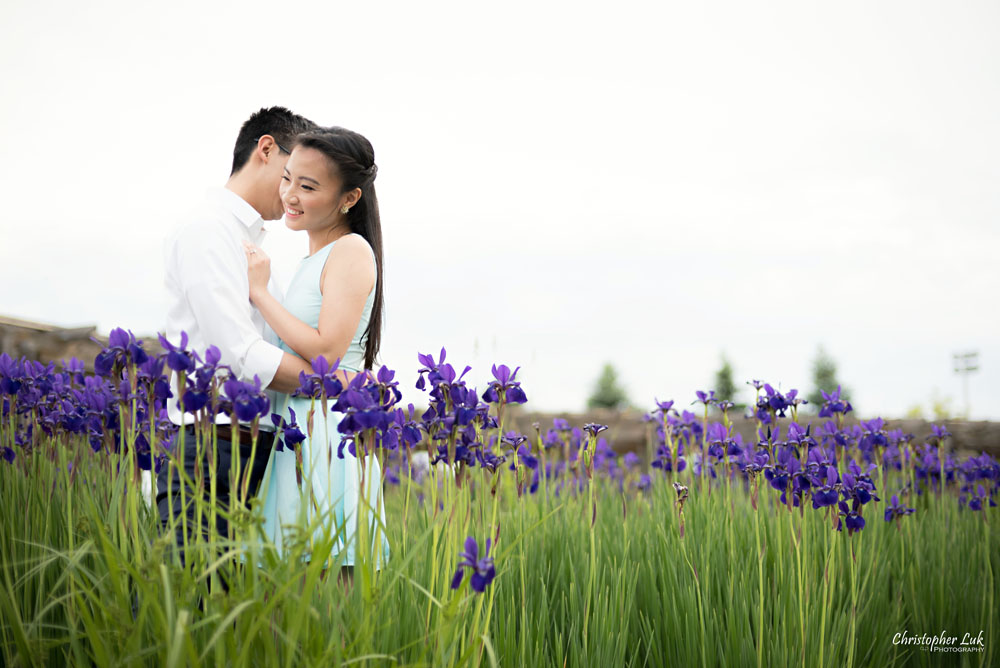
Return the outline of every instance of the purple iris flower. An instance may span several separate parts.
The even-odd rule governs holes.
[[[335,411],[345,413],[345,417],[339,422],[338,429],[343,434],[351,434],[378,427],[382,424],[382,412],[377,399],[363,389],[357,379],[363,379],[363,375],[357,375],[345,390],[341,392],[334,407]]]
[[[848,530],[848,535],[852,535],[854,532],[862,530],[865,526],[865,521],[861,514],[861,510],[862,504],[855,498],[850,507],[843,501],[838,502],[839,515],[844,520],[838,519],[837,531],[841,531],[845,524]]]
[[[109,376],[117,365],[123,366],[129,362],[138,365],[146,361],[148,356],[142,347],[142,342],[136,338],[132,332],[119,328],[114,328],[109,335],[109,345],[102,350],[95,359],[95,371],[102,376]]]
[[[542,439],[542,445],[547,450],[561,445],[562,443],[559,433],[556,429],[549,429]]]
[[[757,417],[763,422],[768,423],[772,414],[777,414],[778,417],[785,417],[785,411],[790,405],[785,396],[776,390],[769,384],[765,383],[763,387],[765,391],[764,395],[758,398],[757,405]]]
[[[522,404],[527,402],[526,396],[520,386],[520,382],[515,380],[519,367],[512,372],[506,365],[501,364],[500,366],[493,365],[491,370],[495,380],[490,383],[482,398],[485,402],[493,404],[499,403],[501,399],[507,404]]]
[[[501,443],[503,447],[513,450],[518,450],[521,445],[527,441],[526,437],[513,431],[509,431],[501,437]]]
[[[319,355],[312,362],[313,374],[299,373],[299,387],[293,392],[292,397],[308,397],[320,399],[324,398],[331,399],[338,397],[343,390],[343,384],[336,374],[340,363],[339,357],[331,366],[324,356]]]
[[[538,469],[539,461],[524,444],[517,448],[518,460],[522,466],[534,471]],[[515,470],[514,463],[512,460],[510,467],[510,470]]]
[[[213,369],[219,366],[221,361],[221,351],[216,345],[210,345],[206,350],[204,364],[208,367]]]
[[[270,401],[267,395],[262,391],[260,379],[255,374],[253,384],[241,382],[237,378],[232,377],[224,383],[223,388],[226,396],[232,405],[232,409],[238,419],[243,422],[251,422],[255,419],[267,415],[270,408]]]
[[[871,474],[877,467],[873,464],[866,470],[862,470],[855,461],[851,460],[848,465],[848,471],[843,474],[841,491],[844,495],[845,500],[854,499],[863,505],[874,499],[877,501],[881,500],[875,494],[876,488],[871,478]]]
[[[481,468],[485,469],[491,473],[495,473],[500,466],[506,461],[505,457],[484,449],[476,449],[475,456],[479,463]]]
[[[94,364],[95,368],[95,373],[103,377],[111,376],[115,361],[115,355],[113,351],[108,350],[104,350],[96,356]]]
[[[798,459],[794,455],[794,449],[789,446],[775,446],[775,460],[773,465],[767,466],[764,471],[765,477],[773,488],[779,491],[784,492],[788,486],[790,478],[800,470],[800,464]]]
[[[976,493],[972,495],[968,502],[969,510],[978,511],[984,510],[986,506],[994,507],[997,505],[990,494],[986,490],[983,485],[979,484],[976,487]]]
[[[385,468],[385,482],[391,485],[399,485],[401,481],[400,474],[400,466],[391,466]]]
[[[907,508],[900,505],[897,495],[892,495],[890,505],[886,508],[884,516],[886,522],[894,520],[913,513],[915,512],[915,508]]]
[[[737,432],[729,439],[725,442],[727,455],[730,457],[738,457],[743,451],[744,447],[741,434]]]
[[[701,403],[706,406],[715,403],[715,394],[714,389],[708,393],[700,390],[696,392],[697,399],[692,403]]]
[[[655,402],[657,405],[657,410],[662,413],[666,413],[671,410],[675,402],[672,400],[662,401],[662,402],[655,398]]]
[[[1000,480],[1000,464],[989,455],[983,452],[980,456],[968,458],[961,468],[963,477],[970,483],[980,480],[994,481],[994,484]]]
[[[183,407],[185,412],[194,414],[210,405],[209,401],[215,392],[217,381],[217,373],[223,369],[229,370],[225,365],[220,365],[221,353],[216,346],[209,346],[205,353],[205,363],[196,367],[193,374],[187,374],[186,385],[182,392]],[[221,406],[213,400],[210,410],[213,414],[228,411],[229,406]],[[232,376],[231,370],[228,375]]]
[[[839,429],[833,421],[825,421],[820,428],[820,435],[823,442],[829,446],[837,445],[838,446],[847,446],[851,444],[851,435],[848,431]]]
[[[754,476],[760,473],[769,462],[770,456],[766,449],[762,448],[758,449],[748,447],[743,449],[736,462],[742,471],[749,476]]]
[[[169,342],[163,334],[159,334],[159,341],[161,346],[167,351],[166,358],[166,365],[175,372],[181,372],[190,373],[194,370],[199,359],[197,353],[187,350],[188,338],[186,332],[182,331],[180,345],[176,346]]]
[[[395,375],[395,371],[384,365],[379,368],[375,378],[378,390],[383,398],[383,405],[393,405],[401,401],[402,395],[398,387],[398,381],[394,381]]]
[[[380,448],[394,450],[399,447],[400,439],[404,435],[402,426],[406,423],[405,416],[399,415],[394,407],[401,395],[393,382],[394,372],[382,367],[380,376],[375,376],[369,371],[356,375],[340,393],[332,410],[345,414],[336,428],[343,435],[337,457],[342,458],[345,445],[349,445],[349,450],[353,456],[360,456],[356,450],[356,442],[364,446],[366,454]],[[437,420],[433,405],[424,418]],[[358,437],[368,431],[374,439],[367,437],[358,441]]]
[[[297,423],[297,417],[294,410],[289,407],[289,419],[285,420],[281,415],[274,413],[271,416],[271,420],[276,429],[281,434],[281,438],[276,440],[274,446],[277,451],[283,451],[286,445],[294,451],[296,446],[305,440],[305,436],[300,429]]]
[[[859,447],[865,448],[880,447],[885,447],[889,442],[888,435],[884,428],[886,423],[882,418],[878,417],[871,420],[861,422],[862,431],[862,437],[859,443]]]
[[[836,505],[839,500],[839,493],[837,486],[839,482],[839,478],[837,470],[834,466],[827,466],[824,478],[816,484],[817,488],[812,495],[813,509]]]
[[[185,412],[194,414],[201,410],[207,405],[209,398],[209,392],[197,389],[189,389],[184,392],[183,396],[184,408]]]
[[[657,450],[657,455],[651,464],[652,467],[660,469],[666,473],[673,471],[673,465],[671,452],[667,447],[660,445]],[[687,465],[687,461],[679,451],[676,466],[676,472],[680,472],[686,469]]]
[[[477,460],[477,453],[475,449],[464,443],[455,444],[454,452],[455,451],[454,461],[449,462],[449,445],[443,444],[438,446],[438,454],[430,461],[431,465],[435,465],[441,462],[450,463],[463,463],[467,466],[474,466]],[[513,464],[511,468],[513,471]]]
[[[407,414],[400,407],[393,412],[393,421],[400,432],[400,436],[405,447],[408,448],[415,446],[423,439],[419,427],[415,421],[407,418]],[[412,416],[414,411],[413,404],[409,404],[409,415]]]
[[[85,371],[85,366],[82,360],[72,356],[68,361],[64,362],[64,368],[73,378],[76,383],[81,384],[83,383],[83,378]]]
[[[138,377],[151,386],[152,392],[152,397],[147,397],[154,402],[160,402],[160,405],[165,405],[164,402],[173,396],[170,385],[163,373],[165,359],[161,356],[154,357],[150,356],[138,369]]]
[[[442,348],[439,358],[436,362],[432,355],[418,354],[418,360],[424,365],[418,372],[417,389],[423,390],[428,382],[431,387],[430,395],[433,400],[441,402],[446,402],[452,386],[458,384],[464,386],[463,377],[472,369],[467,365],[461,375],[457,374],[451,365],[445,363],[446,355],[446,350]]]
[[[708,454],[720,460],[725,456],[734,457],[738,456],[742,450],[742,438],[739,433],[731,434],[729,429],[724,424],[715,422],[709,425],[706,435],[706,439],[709,445]]]
[[[15,361],[7,352],[0,354],[0,394],[11,396],[17,394],[20,389],[22,383],[23,367],[23,362]]]
[[[829,394],[821,390],[821,394],[825,402],[819,413],[819,418],[828,418],[832,417],[836,414],[845,414],[853,410],[851,404],[845,399],[841,399],[841,386],[838,385],[837,389],[833,392]]]
[[[785,395],[785,399],[789,406],[796,407],[810,403],[804,398],[798,397],[798,389],[790,389]]]
[[[728,429],[722,423],[714,422],[708,425],[706,439],[709,446],[707,455],[722,459],[726,451],[725,443],[728,439],[729,435]]]
[[[457,425],[463,427],[470,426],[480,415],[477,393],[475,389],[470,390],[462,384],[454,384],[449,389],[449,393],[454,408]]]
[[[479,556],[479,549],[477,541],[470,535],[465,542],[465,550],[459,554],[460,560],[451,584],[451,589],[458,589],[463,579],[465,568],[471,572],[470,582],[473,590],[479,593],[483,593],[488,585],[494,580],[496,573],[493,559],[489,555],[491,544],[490,538],[486,539],[485,547],[482,557]]]
[[[791,422],[788,426],[787,442],[794,443],[799,447],[803,447],[808,448],[817,445],[816,440],[810,436],[811,424],[807,426],[803,429],[800,425],[795,422]]]
[[[939,425],[931,424],[932,435],[928,441],[932,443],[941,443],[947,438],[951,436],[951,434],[947,429],[945,425]]]
[[[418,379],[416,385],[416,389],[425,390],[425,374],[427,374],[427,379],[431,380],[431,385],[435,384],[432,374],[435,374],[438,367],[444,364],[446,357],[446,351],[443,347],[440,353],[439,360],[435,361],[433,355],[424,354],[418,353],[418,360],[424,367],[418,371]]]
[[[589,423],[584,425],[583,429],[592,437],[596,437],[596,435],[608,429],[607,425],[598,424],[594,423]]]

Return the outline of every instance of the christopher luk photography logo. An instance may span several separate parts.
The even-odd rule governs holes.
[[[894,645],[916,646],[925,651],[936,652],[981,652],[985,650],[984,639],[984,633],[981,629],[978,634],[964,633],[960,636],[950,636],[946,630],[942,630],[940,634],[936,635],[923,634],[919,635],[910,635],[905,630],[894,635],[892,641]]]

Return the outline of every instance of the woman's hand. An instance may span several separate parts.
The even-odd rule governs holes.
[[[251,301],[256,301],[256,296],[267,292],[267,287],[270,277],[270,259],[262,249],[248,241],[244,240],[244,250],[246,255],[248,267],[248,275],[250,290],[250,297]]]

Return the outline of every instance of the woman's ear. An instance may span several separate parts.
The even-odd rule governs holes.
[[[356,188],[344,194],[343,205],[349,208],[353,208],[361,198],[362,192],[360,188]]]

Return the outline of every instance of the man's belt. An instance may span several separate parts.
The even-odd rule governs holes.
[[[235,430],[231,424],[216,424],[215,427],[217,438],[227,440],[235,444],[237,435],[240,443],[250,444],[253,440],[253,434],[250,428],[239,424]],[[262,430],[258,431],[258,443],[265,441],[268,437],[273,438],[273,433]]]

